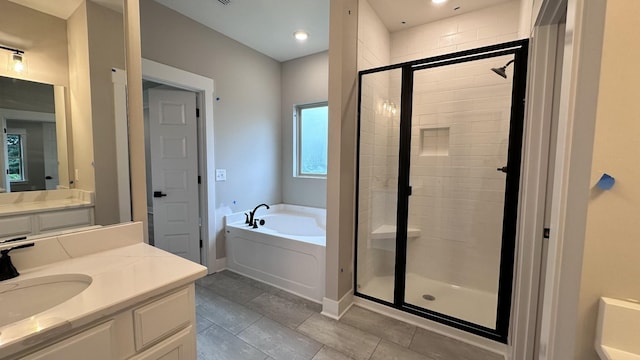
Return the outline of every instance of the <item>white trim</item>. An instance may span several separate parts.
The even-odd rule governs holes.
[[[557,146],[554,171],[553,196],[551,206],[551,235],[549,241],[541,322],[539,359],[575,359],[578,313],[588,198],[599,81],[606,2],[585,0],[568,0],[567,5],[566,32],[558,125]],[[555,0],[546,0],[549,4]]]
[[[216,259],[215,261],[215,265],[214,272],[218,272],[227,269],[227,259],[225,256],[224,258]]]
[[[354,297],[354,301],[353,305],[356,305],[366,309],[386,316],[439,334],[486,350],[497,354],[505,356],[508,350],[508,346],[504,344],[494,341],[439,323],[384,305],[358,297]]]
[[[55,122],[55,114],[53,113],[41,112],[29,111],[10,109],[0,108],[0,116],[8,120],[32,121],[45,122]]]
[[[533,359],[535,348],[540,285],[540,273],[542,264],[543,232],[546,200],[549,154],[556,58],[557,26],[535,27],[533,39],[530,46],[531,50],[527,100],[523,155],[522,184],[520,196],[519,231],[517,239],[517,259],[515,265],[516,282],[514,289],[514,304],[512,310],[512,323],[510,337],[513,348],[510,355],[513,359],[524,360]]]
[[[215,186],[214,139],[213,97],[214,89],[214,80],[206,77],[143,58],[142,63],[142,75],[143,79],[161,83],[179,88],[196,92],[202,94],[202,99],[200,113],[200,118],[206,119],[203,124],[204,130],[204,142],[199,146],[202,151],[201,174],[202,178],[201,195],[201,211],[200,215],[202,219],[201,234],[203,238],[203,249],[208,249],[202,252],[202,264],[208,267],[210,273],[217,268],[216,253],[216,241],[217,227],[215,215]]]
[[[351,289],[338,301],[333,300],[323,296],[323,306],[321,314],[328,317],[333,319],[338,320],[345,314],[354,303],[353,289]]]
[[[130,222],[132,219],[130,187],[129,154],[128,131],[126,81],[126,71],[114,68],[112,71],[112,79],[114,90],[115,139],[116,141],[116,165],[119,214],[120,222]]]
[[[56,114],[54,113],[41,112],[18,110],[14,109],[0,108],[0,185],[0,189],[4,189],[4,192],[10,192],[11,187],[11,183],[8,176],[6,173],[8,161],[8,155],[5,150],[6,146],[6,133],[2,130],[7,128],[6,120],[10,120],[30,121],[47,122],[55,123],[56,119]],[[26,172],[27,170],[25,166],[25,180],[27,175]],[[18,184],[22,182],[14,182],[14,184]],[[24,154],[24,159],[26,159],[26,154]]]

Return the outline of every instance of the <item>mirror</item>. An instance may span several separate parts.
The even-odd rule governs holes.
[[[69,188],[68,164],[64,110],[59,107],[64,104],[64,88],[51,85],[0,76],[0,128],[3,129],[0,140],[0,192],[11,192],[64,189]],[[59,106],[56,112],[56,102]]]
[[[4,196],[15,196],[10,193],[36,190],[75,189],[93,193],[95,224],[106,225],[132,219],[123,209],[130,209],[129,197],[120,195],[129,192],[128,165],[117,159],[127,159],[126,134],[125,55],[123,0],[0,0],[0,45],[22,51],[25,65],[23,72],[16,72],[7,65],[14,53],[0,48],[0,120],[7,133],[2,135],[0,150],[0,192],[0,205]]]

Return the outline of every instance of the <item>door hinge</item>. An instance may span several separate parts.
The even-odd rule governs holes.
[[[197,183],[200,184],[201,184],[201,177],[199,174],[197,177]]]
[[[196,117],[198,117],[199,119],[200,115],[200,109],[196,108]]]
[[[200,239],[199,244],[200,244],[200,248],[203,248],[203,241],[204,240]]]
[[[550,237],[550,228],[544,228],[543,233],[543,238],[545,239],[549,239]]]

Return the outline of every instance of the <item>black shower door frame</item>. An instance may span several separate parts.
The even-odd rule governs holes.
[[[517,222],[525,107],[528,54],[528,39],[520,40],[382,67],[359,71],[357,142],[356,204],[359,204],[360,142],[362,94],[362,80],[364,75],[398,69],[402,69],[402,79],[400,113],[400,129],[396,226],[396,248],[394,290],[394,299],[393,303],[358,292],[357,286],[358,222],[358,209],[355,210],[354,294],[359,297],[434,321],[502,343],[508,343],[513,289],[516,243]],[[411,124],[413,99],[413,85],[414,73],[421,70],[491,58],[505,55],[514,55],[514,67],[512,89],[506,177],[499,275],[496,328],[492,329],[467,321],[409,304],[405,302],[408,215],[409,211],[409,198],[411,194],[410,175]]]

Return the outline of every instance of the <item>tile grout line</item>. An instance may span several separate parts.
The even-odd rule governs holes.
[[[368,358],[369,359],[371,359],[375,353],[378,347],[382,341],[382,337],[380,337],[377,343],[372,352]],[[367,333],[369,334],[368,331]]]
[[[416,326],[414,326],[413,335],[412,333],[411,339],[407,347],[407,349],[411,350],[411,346],[414,340],[417,333],[418,327]]]

